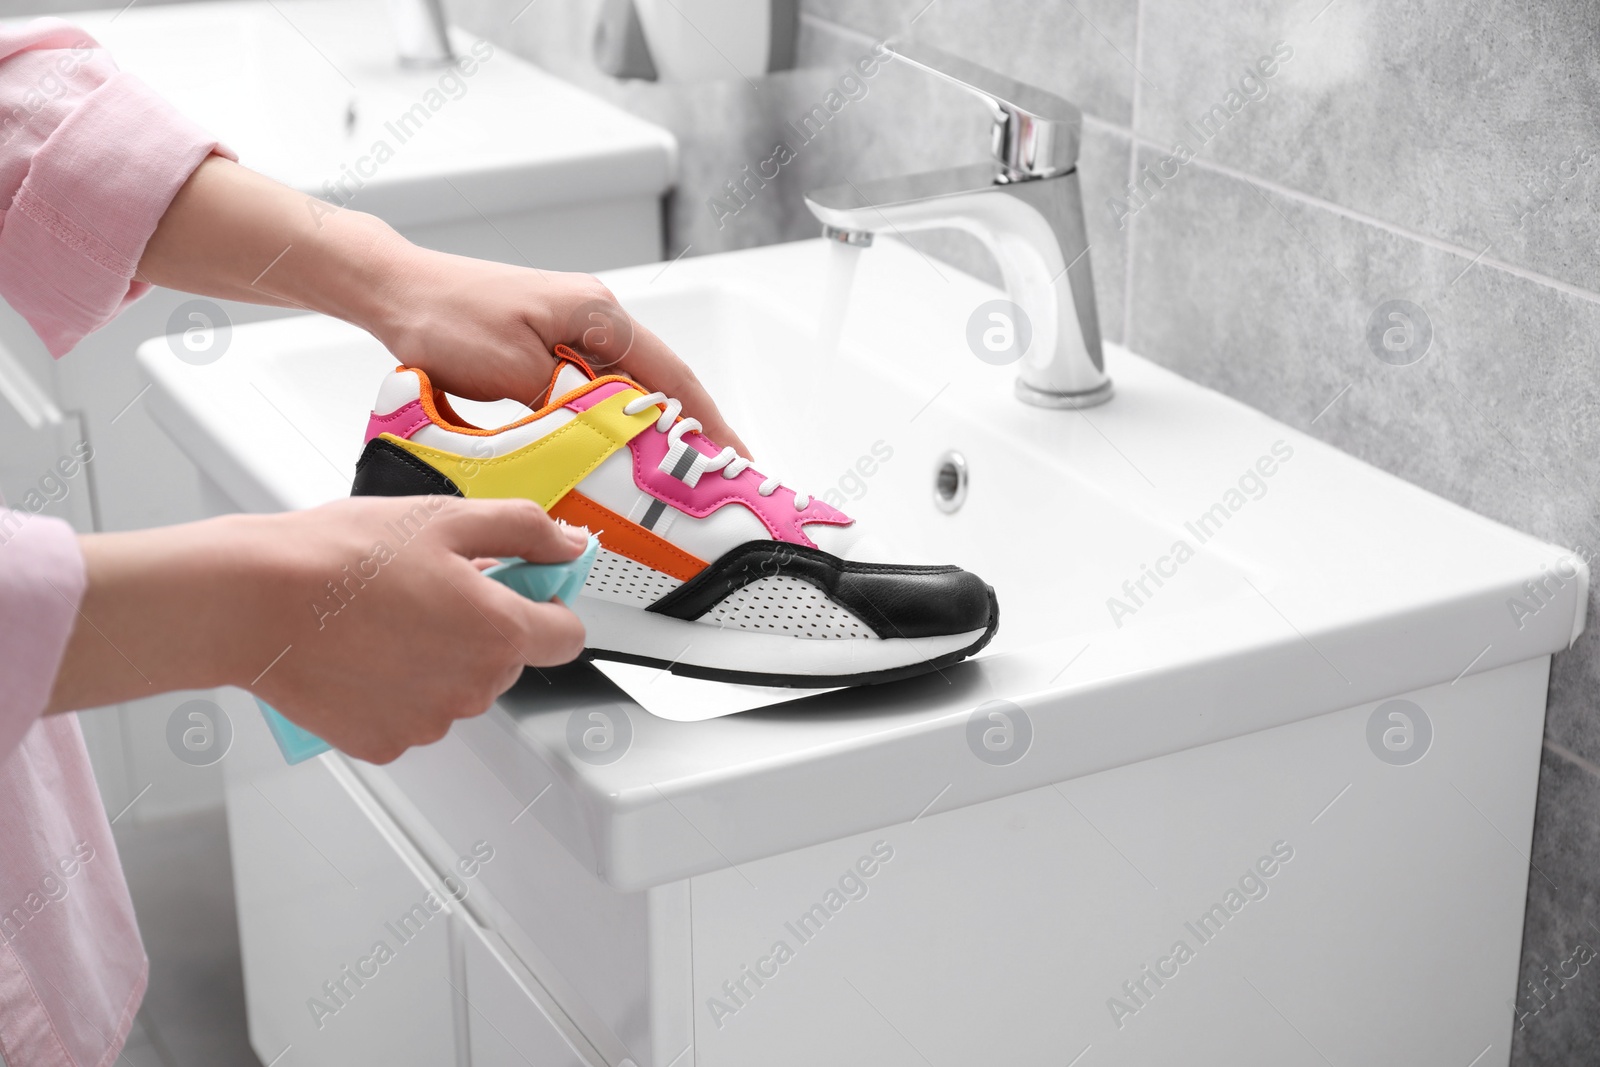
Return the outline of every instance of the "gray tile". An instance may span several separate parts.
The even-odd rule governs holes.
[[[1137,0],[1077,0],[1071,3],[1043,4],[1030,0],[903,0],[866,5],[849,0],[804,0],[803,10],[877,37],[905,36],[931,44],[1030,84],[1059,94],[1092,115],[1126,126],[1131,122],[1135,75]]]
[[[1532,859],[1538,869],[1530,877],[1518,1001],[1518,1023],[1513,1036],[1512,1067],[1558,1067],[1594,1061],[1594,1050],[1600,1043],[1600,956],[1600,870],[1594,860],[1600,853],[1600,778],[1547,750],[1543,759]]]
[[[797,68],[762,78],[760,95],[721,84],[677,87],[674,94],[680,105],[672,127],[682,143],[682,173],[668,212],[672,246],[694,245],[695,254],[815,236],[819,226],[802,201],[808,189],[976,161],[986,157],[989,121],[981,105],[952,87],[941,85],[900,65],[877,62],[873,76],[861,78],[856,64],[871,55],[872,42],[810,21],[801,27]],[[712,197],[725,202],[727,182],[744,182],[744,167],[756,173],[782,143],[794,156],[760,187],[746,185],[748,203],[731,216],[712,209]],[[836,92],[845,102],[821,130],[801,136],[800,120]],[[738,117],[731,134],[726,122],[729,115]]]
[[[1600,380],[1593,372],[1600,321],[1600,303],[1560,292],[1469,260],[1190,164],[1133,216],[1132,349],[1465,507],[1560,545],[1600,548]],[[1556,657],[1548,730],[1550,736],[1600,763],[1600,723],[1594,714],[1600,630],[1592,625],[1575,648]],[[1367,343],[1367,325],[1377,306],[1393,298],[1411,299],[1430,316],[1433,338],[1426,356],[1409,367],[1381,363]]]
[[[1600,764],[1600,722],[1596,721],[1600,690],[1600,589],[1600,559],[1591,561],[1591,591],[1588,609],[1587,629],[1570,652],[1556,658],[1552,666],[1549,697],[1550,707],[1546,730],[1548,738],[1596,764]],[[1590,549],[1600,548],[1600,536],[1595,536],[1587,542]],[[1599,811],[1590,818],[1600,818]]]
[[[868,95],[842,112],[799,156],[796,174],[810,184],[817,182],[859,181],[988,159],[991,121],[981,102],[948,84],[895,62],[882,62],[867,85]],[[810,74],[809,80],[793,83],[786,118],[796,118],[819,102],[856,60],[871,54],[874,41],[810,22],[802,27],[799,56]]]
[[[1399,226],[1478,250],[1490,247],[1490,257],[1600,291],[1600,258],[1593,254],[1600,230],[1600,118],[1592,103],[1600,91],[1600,29],[1591,4],[1577,0],[1524,4],[1424,0],[1408,4],[1337,0],[1316,16],[1327,0],[1145,0],[1139,64],[1155,85],[1140,92],[1136,132],[1164,146],[1183,138],[1202,156],[1307,192]],[[1241,84],[1242,71],[1283,39],[1295,54],[1255,91],[1267,95],[1244,104],[1206,145],[1187,127]]]
[[[1128,250],[1128,228],[1119,224],[1115,215],[1102,209],[1107,201],[1124,187],[1132,154],[1132,139],[1123,131],[1091,123],[1086,129],[1080,168],[1087,227],[1090,243],[1099,317],[1103,336],[1110,341],[1123,342]]]
[[[464,0],[452,6],[452,17],[466,28],[645,119],[671,130],[680,142],[679,175],[665,208],[669,255],[689,247],[694,256],[810,235],[813,228],[798,216],[799,185],[789,172],[754,196],[752,205],[721,225],[706,203],[709,197],[723,194],[725,184],[771,157],[776,141],[785,135],[783,125],[823,98],[865,45],[827,60],[819,60],[748,83],[738,76],[684,84],[619,81],[596,70],[592,57],[595,0],[570,5],[537,3],[518,16],[523,4],[512,0]]]

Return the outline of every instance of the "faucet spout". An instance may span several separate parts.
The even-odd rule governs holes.
[[[989,103],[995,116],[994,162],[832,187],[806,194],[807,207],[824,225],[825,236],[952,227],[973,234],[989,249],[1000,266],[1007,293],[1028,318],[1032,340],[1022,356],[1016,392],[1023,401],[1045,407],[1082,409],[1111,399],[1113,385],[1105,370],[1078,171],[1076,167],[1080,113],[1069,102],[925,46],[896,44],[891,48],[899,58],[968,89]]]
[[[950,227],[972,234],[986,246],[999,265],[1007,293],[1029,319],[1033,340],[1022,358],[1017,387],[1018,397],[1042,407],[1088,407],[1111,398],[1113,388],[1105,370],[1077,170],[1029,181],[996,181],[996,167],[979,164],[864,183],[842,185],[806,194],[807,206],[829,232],[893,230],[904,232]]]

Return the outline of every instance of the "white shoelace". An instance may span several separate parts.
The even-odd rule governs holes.
[[[638,398],[624,406],[623,413],[632,417],[652,406],[663,405],[665,410],[655,424],[656,431],[667,433],[670,447],[677,448],[686,433],[702,431],[700,422],[693,418],[677,419],[682,409],[681,402],[660,392],[655,392]],[[731,447],[725,446],[718,455],[709,459],[703,469],[707,473],[720,471],[725,479],[733,479],[752,466],[751,461],[741,456]],[[764,497],[772,495],[782,484],[778,477],[767,477],[758,488],[758,493]],[[806,509],[811,501],[811,496],[796,493],[794,505],[796,512]]]

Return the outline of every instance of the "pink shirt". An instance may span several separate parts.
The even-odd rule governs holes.
[[[84,591],[84,566],[73,531],[58,519],[0,509],[0,1055],[10,1067],[108,1067],[118,1057],[145,989],[147,964],[111,833],[75,716],[41,717]],[[53,355],[60,356],[149,288],[131,280],[146,243],[177,190],[208,153],[225,151],[131,75],[121,72],[93,40],[58,19],[40,19],[20,28],[0,27],[0,296],[27,319]]]

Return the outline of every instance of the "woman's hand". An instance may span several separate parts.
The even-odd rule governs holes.
[[[534,401],[548,385],[555,364],[551,349],[564,342],[593,360],[598,369],[623,374],[684,402],[684,413],[698,418],[710,438],[747,456],[748,451],[689,368],[658,338],[631,318],[607,289],[592,276],[538,270],[444,254],[413,245],[372,215],[334,208],[215,155],[200,165],[175,197],[145,249],[137,276],[142,280],[208,296],[311,309],[343,319],[370,331],[403,363],[423,369],[437,386],[468,399]]]
[[[660,339],[633,319],[604,285],[591,275],[546,271],[444,254],[410,246],[392,260],[390,289],[381,315],[367,326],[404,365],[422,368],[436,385],[468,399],[491,400],[509,396],[533,407],[547,386],[556,364],[551,350],[564,343],[583,355],[598,373],[618,373],[683,401],[685,412],[699,419],[710,439],[748,456],[748,451],[693,373]]]
[[[439,740],[455,719],[480,714],[519,677],[523,668],[568,663],[584,648],[583,625],[566,606],[529,601],[480,572],[481,557],[518,556],[540,563],[575,559],[586,540],[582,532],[560,526],[529,500],[466,500],[439,497],[351,498],[302,512],[263,516],[234,516],[159,530],[82,537],[89,586],[51,697],[51,711],[96,706],[163,691],[231,684],[249,689],[294,721],[351,755],[377,763],[392,760],[410,746]]]

